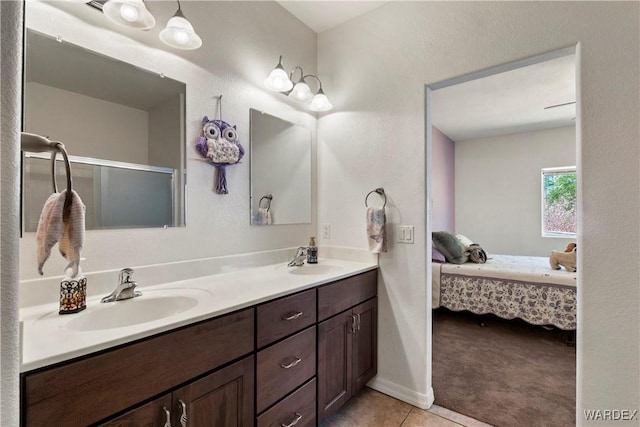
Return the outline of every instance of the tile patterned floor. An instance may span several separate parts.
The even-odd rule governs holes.
[[[367,387],[336,413],[322,422],[319,427],[462,427],[491,427],[490,425],[451,411],[445,408],[434,405],[428,410],[423,410],[368,388]]]

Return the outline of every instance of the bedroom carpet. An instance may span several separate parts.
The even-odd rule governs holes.
[[[433,311],[433,386],[435,397],[435,404],[454,411],[499,427],[566,427],[575,425],[575,395],[576,391],[575,348],[566,345],[567,333],[556,329],[549,330],[517,320],[507,321],[491,315],[478,316],[467,312],[454,312],[441,308]]]

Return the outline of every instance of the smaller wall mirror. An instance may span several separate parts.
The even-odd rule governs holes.
[[[184,226],[185,154],[185,84],[73,44],[27,29],[26,34],[23,130],[63,142],[70,156],[74,187],[86,206],[86,229],[103,229],[163,227]],[[26,232],[36,231],[41,209],[51,191],[49,155],[25,153],[23,164],[23,227]],[[58,165],[58,183],[64,182],[64,168]]]
[[[251,202],[251,225],[290,224],[311,223],[311,131],[304,127],[254,109],[250,109],[250,124]]]

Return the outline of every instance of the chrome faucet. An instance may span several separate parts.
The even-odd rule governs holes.
[[[292,261],[291,261],[287,264],[289,267],[298,266],[302,266],[304,263],[306,259],[307,252],[307,248],[305,247],[299,247],[297,250],[295,255]]]
[[[134,298],[142,295],[142,293],[135,290],[137,283],[131,280],[134,271],[130,268],[125,268],[120,271],[117,288],[112,293],[102,299],[101,302],[104,303]]]

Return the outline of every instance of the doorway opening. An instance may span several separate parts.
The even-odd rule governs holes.
[[[545,169],[579,167],[579,142],[576,132],[578,97],[576,79],[577,50],[574,46],[426,86],[426,157],[427,243],[435,231],[435,245],[427,245],[427,255],[431,254],[433,262],[427,262],[428,328],[431,332],[428,359],[435,404],[494,425],[517,425],[529,419],[540,425],[575,425],[576,370],[575,331],[577,327],[575,279],[571,264],[554,271],[548,262],[552,250],[563,252],[580,239],[578,234],[544,234],[545,213]],[[443,235],[453,237],[468,254],[470,243],[480,244],[489,258],[484,264],[439,262],[448,260],[452,250],[439,238]],[[576,186],[573,180],[573,199],[562,208],[573,209],[574,222],[579,220]],[[553,312],[558,305],[571,306],[567,313]],[[547,177],[547,190],[553,185]]]

